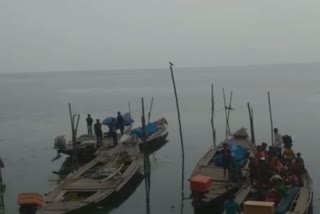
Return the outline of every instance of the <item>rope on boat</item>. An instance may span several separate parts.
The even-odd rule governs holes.
[[[173,68],[174,64],[170,62],[169,63],[170,67],[171,75],[173,86],[175,96],[177,112],[179,125],[180,138],[181,144],[182,167],[181,174],[181,199],[180,214],[183,214],[184,206],[184,172],[185,168],[184,157],[184,147],[182,130],[180,113],[179,106],[178,97],[175,82],[173,71]]]
[[[146,214],[150,214],[151,213],[150,206],[150,195],[151,181],[150,176],[151,178],[151,169],[149,156],[145,151],[144,154],[144,171],[145,181],[146,199]],[[143,144],[146,149],[147,147],[146,133],[145,126],[145,113],[144,104],[144,100],[145,99],[141,98],[142,110],[142,121],[143,139]]]

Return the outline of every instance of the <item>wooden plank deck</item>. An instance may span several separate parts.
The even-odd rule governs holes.
[[[137,142],[134,143],[120,144],[116,147],[109,150],[101,152],[98,157],[87,164],[79,168],[75,173],[71,174],[46,196],[46,205],[39,210],[36,214],[60,214],[69,212],[83,207],[87,205],[96,203],[104,199],[109,196],[114,192],[122,188],[127,182],[137,171],[141,163],[141,157],[138,144]],[[124,165],[123,159],[119,158],[119,153],[124,151],[128,152],[131,160],[131,163],[122,168],[123,175],[111,178],[103,182],[102,183],[100,178],[96,179],[90,177],[91,173],[94,173],[98,169],[96,165],[100,167],[110,167],[117,168]],[[68,200],[64,199],[64,195],[68,193],[80,193],[83,192],[88,193],[92,192],[92,195],[87,196],[87,198],[77,198],[78,201]]]
[[[246,138],[230,136],[226,140],[219,144],[216,148],[212,147],[209,149],[199,161],[192,174],[192,177],[196,175],[202,175],[210,177],[212,180],[212,185],[210,190],[205,196],[206,200],[211,200],[216,198],[231,190],[234,190],[244,183],[244,181],[235,182],[229,179],[229,176],[224,176],[223,167],[216,166],[212,163],[212,159],[216,152],[222,149],[224,143],[231,144],[237,144],[242,146],[248,150],[253,155],[255,151],[255,147],[247,136]],[[247,163],[242,169],[243,172],[245,172],[247,167]],[[239,130],[244,130],[243,128]]]
[[[122,182],[123,179],[122,178],[116,179],[111,179],[102,183],[99,183],[99,179],[92,179],[86,178],[84,179],[80,179],[76,181],[62,187],[63,190],[74,191],[80,191],[78,192],[85,191],[91,191],[102,190],[113,189]]]

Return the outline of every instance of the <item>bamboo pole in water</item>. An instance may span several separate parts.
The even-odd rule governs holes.
[[[147,153],[144,153],[144,168],[145,180],[146,198],[146,214],[150,214],[150,178],[151,170],[149,157]],[[143,138],[143,142],[145,149],[147,146],[147,142],[146,138],[147,138],[146,134],[145,125],[145,113],[144,104],[144,100],[145,99],[141,98],[142,112],[142,122]]]
[[[272,146],[274,145],[274,141],[273,128],[273,124],[272,113],[271,104],[270,93],[268,90],[268,97],[269,111],[270,118],[271,132],[271,140]]]
[[[214,113],[215,109],[214,94],[214,88],[212,83],[211,86],[211,124],[212,128],[213,142],[214,147],[216,147],[216,133],[214,123]]]
[[[176,104],[178,119],[180,136],[181,146],[182,165],[181,178],[181,199],[180,214],[183,214],[184,206],[183,199],[184,201],[184,172],[185,168],[184,163],[184,146],[182,129],[180,112],[178,98],[175,81],[173,72],[173,68],[174,64],[170,62],[169,63],[170,67],[171,75],[173,86],[175,96]]]
[[[150,105],[150,108],[148,114],[148,125],[150,123],[151,115],[151,113],[153,105],[154,97],[152,97]],[[154,151],[152,154],[154,160],[156,160],[155,153]]]

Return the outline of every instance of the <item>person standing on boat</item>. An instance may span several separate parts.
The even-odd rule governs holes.
[[[117,124],[117,128],[121,131],[120,132],[122,136],[124,132],[124,119],[122,115],[121,116],[121,112],[118,112],[116,124]]]
[[[222,163],[224,171],[224,178],[226,175],[226,171],[228,171],[228,176],[229,174],[229,172],[231,160],[231,152],[229,148],[228,147],[227,143],[225,143],[223,144],[222,155]]]
[[[275,142],[274,147],[276,150],[277,156],[280,157],[282,152],[282,146],[283,140],[282,142],[282,137],[279,133],[277,128],[274,128],[274,136]]]
[[[97,119],[95,124],[94,125],[94,131],[97,139],[97,143],[98,145],[102,144],[103,133],[102,132],[102,124],[101,124],[99,119]]]
[[[93,136],[92,127],[93,123],[93,119],[92,119],[90,114],[89,113],[86,119],[88,134],[89,136]]]
[[[116,119],[114,118],[112,118],[112,122],[109,127],[110,130],[109,130],[113,139],[113,140],[115,146],[118,144],[117,139],[118,141],[117,136],[117,126]]]
[[[241,212],[240,213],[240,208],[239,204],[235,201],[235,198],[233,194],[229,199],[230,200],[225,201],[224,204],[224,208],[226,212],[224,213],[229,214],[240,214]]]

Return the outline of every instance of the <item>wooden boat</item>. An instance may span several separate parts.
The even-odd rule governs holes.
[[[168,126],[167,122],[165,118],[162,118],[146,125],[148,129],[148,125],[154,125],[157,130],[153,133],[147,136],[147,148],[144,148],[141,137],[139,140],[140,148],[142,151],[146,150],[150,152],[154,151],[162,147],[165,142],[166,142],[166,138],[168,134]],[[77,159],[82,159],[83,156],[85,160],[88,156],[88,153],[92,154],[92,152],[96,147],[96,139],[94,136],[82,135],[77,140],[77,146],[76,148],[80,157]],[[132,126],[127,126],[124,131],[124,135],[122,136],[118,135],[118,141],[121,142],[125,141],[135,134],[135,132],[143,129],[140,127],[133,129],[132,130]],[[73,147],[71,142],[70,142],[64,146],[60,146],[62,143],[55,143],[54,149],[58,150],[58,153],[62,153],[68,155],[72,155]],[[113,141],[111,137],[105,132],[103,141],[103,145],[108,148],[113,145]],[[140,137],[142,136],[137,136]]]
[[[142,136],[142,128],[140,127],[131,130],[129,134],[125,134],[119,139],[119,143],[124,142],[133,137],[137,138],[140,149],[143,152],[151,153],[157,150],[163,146],[166,142],[166,138],[168,134],[168,127],[167,122],[165,118],[162,118],[146,125],[146,130],[147,132],[149,124],[152,124],[156,130],[148,135],[148,131],[147,136],[146,142],[147,140],[147,145],[146,147],[143,143]],[[101,152],[109,149],[109,148],[108,144],[105,144],[99,148],[96,152],[95,154],[97,155]]]
[[[152,133],[149,133],[151,134],[147,136],[147,142],[146,147],[142,142],[142,138],[139,139],[140,141],[139,145],[142,152],[151,153],[152,153],[158,150],[159,149],[167,142],[166,139],[168,135],[168,124],[165,118],[161,118],[157,120],[153,122],[152,122],[156,127],[157,128],[156,132]],[[133,134],[136,129],[131,130],[131,134]],[[148,128],[148,123],[147,126]]]
[[[76,148],[80,156],[82,152],[86,154],[88,154],[88,150],[92,148],[96,148],[97,144],[95,136],[91,136],[84,134],[86,135],[82,135],[76,139]],[[54,149],[59,153],[65,154],[68,155],[72,155],[73,149],[72,140],[67,143],[56,143],[59,138],[63,141],[65,141],[61,138],[64,136],[60,136],[55,139]],[[104,144],[111,145],[113,144],[113,140],[109,133],[104,133],[104,136],[102,142]],[[130,133],[131,129],[132,129],[132,125],[128,125],[130,126],[125,126],[124,133],[125,134]],[[118,134],[118,139],[120,139],[120,134]]]
[[[142,139],[137,138],[140,149],[141,152],[149,154],[155,152],[164,146],[167,142],[166,138],[168,134],[168,127],[167,122],[164,117],[153,122],[157,126],[157,131],[149,136],[147,136],[147,147],[142,143]],[[113,142],[112,139],[104,139],[104,144],[98,149],[96,149],[96,140],[91,144],[87,144],[86,149],[77,150],[78,154],[78,165],[82,166],[90,161],[96,157],[99,153],[110,149],[110,146],[113,146]],[[58,171],[51,172],[58,175],[62,178],[70,173],[72,169],[72,159],[71,155],[67,157]],[[126,141],[134,136],[134,132],[129,133],[125,134],[119,139],[119,143]],[[131,131],[137,130],[136,128]]]
[[[303,185],[299,187],[291,187],[288,192],[288,196],[283,198],[279,203],[275,205],[276,214],[311,214],[312,212],[313,191],[312,188],[312,180],[307,170],[303,176],[302,182],[303,180]],[[243,204],[247,201],[252,199],[252,197],[256,192],[255,188],[251,185],[251,181],[248,179],[242,187],[236,192],[235,196],[235,200],[241,207],[243,210]]]
[[[286,213],[287,214],[311,214],[313,210],[312,211],[313,199],[313,191],[312,180],[307,170],[305,176],[304,174],[303,183],[304,183],[302,187],[300,187],[299,191],[296,195],[292,202],[291,201],[290,206]]]
[[[223,202],[228,195],[232,194],[236,191],[245,183],[245,179],[248,175],[248,160],[249,156],[255,152],[255,148],[247,134],[245,127],[240,129],[216,147],[210,148],[208,152],[203,156],[197,164],[192,174],[191,179],[198,175],[210,177],[212,183],[208,191],[203,193],[195,192],[193,191],[191,195],[193,205],[196,213],[205,213],[207,209],[213,207],[220,202]],[[241,174],[239,178],[235,179],[228,177],[224,176],[223,168],[213,163],[213,157],[220,152],[222,148],[224,143],[231,145],[239,145],[247,151],[247,156],[241,167]]]
[[[114,194],[122,190],[126,184],[130,181],[135,174],[139,173],[139,169],[141,165],[142,156],[139,149],[138,141],[134,138],[133,138],[107,151],[101,152],[96,158],[69,175],[51,191],[47,195],[45,199],[45,205],[37,211],[37,214],[60,214],[72,212],[90,206],[95,206],[100,202],[109,198]]]

